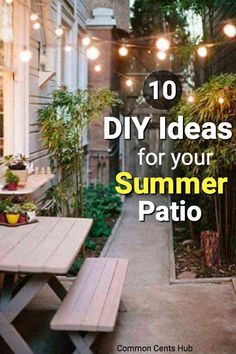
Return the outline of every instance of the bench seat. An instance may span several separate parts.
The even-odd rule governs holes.
[[[51,321],[51,328],[54,330],[72,332],[76,331],[97,332],[112,332],[114,329],[119,308],[121,299],[121,295],[127,270],[128,260],[116,258],[88,258],[84,263],[74,283],[62,303],[59,309]]]

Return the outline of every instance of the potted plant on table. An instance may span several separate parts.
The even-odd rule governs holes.
[[[5,178],[6,186],[9,191],[15,191],[17,190],[17,186],[19,181],[19,177],[9,170],[8,169],[5,173]]]
[[[5,211],[7,222],[12,225],[14,225],[18,223],[20,216],[20,212],[19,207],[15,204],[11,205],[13,206],[6,206]]]
[[[26,165],[27,158],[24,155],[20,154],[17,155],[8,155],[4,157],[5,163],[9,170],[14,171],[14,174],[18,176],[19,178],[19,185],[25,185],[27,181],[28,175],[27,163]]]
[[[31,202],[26,202],[21,206],[21,210],[24,215],[26,216],[28,224],[36,220],[36,215],[37,205]]]

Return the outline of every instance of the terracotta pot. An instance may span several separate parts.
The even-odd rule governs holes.
[[[0,222],[6,223],[4,222],[6,222],[6,218],[5,213],[0,213]]]
[[[17,189],[17,183],[8,183],[10,184],[6,184],[8,185],[6,186],[9,191],[16,191]]]
[[[22,170],[15,170],[13,171],[14,175],[18,176],[19,178],[19,180],[18,185],[23,186],[27,183],[28,174],[28,170],[26,169]]]
[[[20,214],[6,214],[7,222],[12,225],[14,225],[18,223],[20,216]]]
[[[27,221],[27,220],[26,216],[22,215],[20,215],[19,222],[20,223],[26,223]]]

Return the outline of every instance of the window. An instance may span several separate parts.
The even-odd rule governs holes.
[[[61,39],[61,86],[65,86],[69,89],[71,89],[71,72],[72,52],[72,48],[70,47],[71,43],[71,30],[68,26],[67,28],[64,24],[64,33]]]
[[[13,47],[12,43],[13,39],[12,16],[13,18],[12,10],[12,6],[8,5],[5,1],[0,0],[0,157],[4,156],[6,142],[4,141],[5,133],[5,128],[7,115],[9,112],[9,105],[11,101],[12,97],[12,93],[9,89],[9,83],[13,80],[12,65],[12,56]]]

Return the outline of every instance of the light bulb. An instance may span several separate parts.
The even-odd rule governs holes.
[[[168,51],[170,47],[170,41],[163,37],[159,38],[156,42],[156,47],[161,51]]]
[[[61,37],[63,35],[63,31],[64,32],[62,27],[58,27],[57,29],[56,27],[55,34],[59,37]]]
[[[10,5],[11,4],[13,3],[13,0],[5,0],[6,4]]]
[[[222,97],[220,97],[219,100],[218,100],[221,105],[224,103],[224,98]]]
[[[33,27],[35,30],[39,30],[41,26],[41,25],[39,22],[35,22],[33,25]]]
[[[206,46],[202,46],[198,48],[197,51],[198,55],[203,58],[207,56],[208,52],[207,47]]]
[[[28,49],[25,47],[20,53],[20,60],[24,63],[25,63],[29,62],[32,57],[32,52]]]
[[[158,53],[157,51],[157,57],[158,59],[163,61],[164,60],[167,58],[167,54],[163,51],[159,51]]]
[[[223,29],[224,32],[226,36],[228,36],[230,38],[234,38],[236,35],[236,29],[235,25],[231,24],[226,24]]]
[[[93,60],[94,60],[98,59],[100,55],[100,51],[95,47],[91,46],[93,47],[88,48],[86,54],[88,59]]]
[[[67,44],[67,46],[66,44],[64,48],[65,52],[70,52],[72,50],[72,46],[69,44]]]
[[[33,20],[33,22],[37,20],[38,20],[39,17],[38,14],[34,13],[32,14],[31,14],[30,18],[32,22]]]
[[[133,81],[131,79],[127,79],[126,81],[126,85],[129,87],[131,87],[133,85]]]
[[[189,103],[193,103],[195,99],[193,95],[189,95],[191,96],[188,96],[187,100]]]
[[[127,56],[128,54],[128,50],[126,46],[123,46],[119,48],[119,52],[120,56]]]
[[[87,36],[82,39],[82,44],[85,46],[89,46],[91,42],[91,41],[90,37]]]
[[[102,68],[100,64],[97,64],[97,66],[96,64],[94,68],[95,72],[101,72]]]

